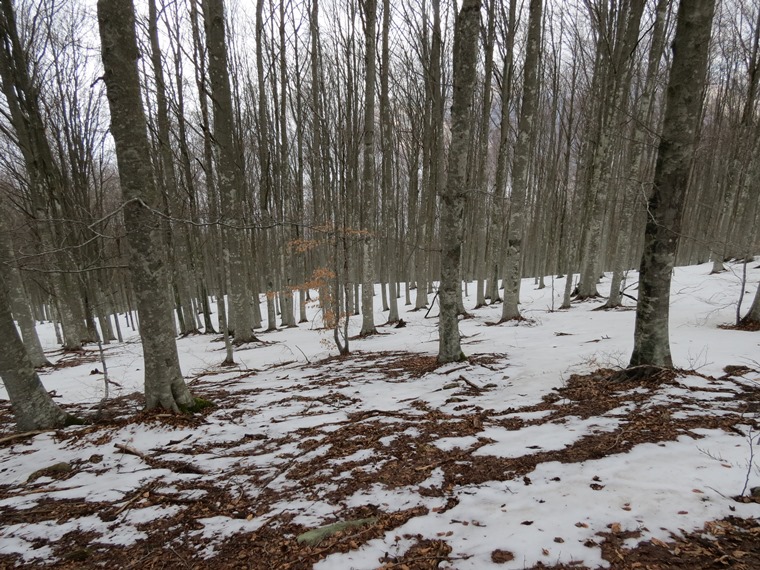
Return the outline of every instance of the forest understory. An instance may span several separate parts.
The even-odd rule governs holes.
[[[380,327],[377,335],[357,339],[349,356],[334,356],[316,324],[261,334],[259,342],[237,348],[238,368],[218,367],[224,353],[221,339],[199,334],[179,341],[180,355],[192,393],[213,404],[199,413],[179,415],[142,410],[142,397],[130,389],[140,381],[139,344],[133,341],[105,350],[115,397],[101,403],[102,375],[96,347],[77,353],[48,352],[55,365],[41,376],[69,412],[92,421],[88,425],[23,437],[14,433],[9,403],[2,402],[0,446],[0,567],[91,568],[125,561],[123,567],[164,568],[739,568],[760,568],[760,505],[752,490],[760,484],[760,472],[754,453],[760,428],[760,367],[751,357],[756,332],[726,329],[741,280],[736,272],[709,276],[707,265],[677,269],[674,279],[673,344],[678,367],[625,380],[616,364],[630,345],[631,310],[595,311],[605,300],[577,303],[568,311],[552,311],[549,304],[558,291],[535,289],[531,280],[524,280],[521,294],[528,321],[495,326],[499,305],[478,309],[460,323],[467,362],[439,365],[435,355],[436,313],[406,312],[406,328]]]
[[[169,471],[184,481],[170,490],[156,477],[118,500],[97,502],[47,498],[30,509],[3,509],[2,526],[29,523],[59,525],[96,516],[109,530],[143,509],[170,511],[166,516],[133,525],[148,538],[123,546],[99,543],[100,533],[79,528],[54,539],[39,538],[31,542],[33,549],[47,548],[59,568],[95,567],[118,560],[132,560],[130,567],[161,568],[309,568],[332,553],[348,552],[397,529],[412,518],[432,512],[441,517],[459,504],[458,489],[503,480],[530,487],[530,475],[541,462],[580,463],[625,454],[639,444],[663,444],[688,436],[699,446],[700,430],[722,430],[746,437],[760,428],[757,421],[746,419],[760,411],[760,387],[741,378],[752,370],[742,367],[717,378],[699,376],[705,384],[688,385],[695,372],[671,371],[640,381],[609,383],[616,371],[602,368],[588,375],[573,375],[564,386],[546,395],[540,404],[511,409],[507,417],[489,418],[489,410],[465,404],[470,397],[497,387],[469,382],[464,375],[506,370],[506,355],[477,355],[469,363],[443,373],[446,404],[457,404],[458,414],[446,414],[415,398],[408,402],[408,410],[353,410],[357,401],[333,390],[363,382],[366,375],[383,369],[386,383],[410,383],[438,369],[435,357],[403,352],[357,353],[301,367],[310,388],[281,391],[278,406],[293,401],[307,403],[303,416],[313,407],[344,411],[347,418],[325,434],[324,425],[304,427],[275,439],[244,433],[238,440],[206,443],[182,434],[213,424],[239,424],[262,389],[230,390],[224,386],[242,379],[232,378],[221,383],[196,378],[197,394],[216,403],[208,412],[185,416],[140,412],[138,399],[129,395],[108,405],[121,411],[74,432],[60,431],[51,436],[57,443],[82,450],[81,459],[68,462],[69,469],[52,466],[33,472],[22,486],[3,486],[0,500],[46,493],[54,480],[58,489],[80,472],[97,473],[104,457],[87,449],[94,445],[116,456],[123,453],[137,455],[145,470]],[[651,539],[631,548],[624,541],[642,535],[615,522],[584,541],[584,547],[601,549],[603,559],[616,568],[757,568],[760,563],[760,525],[755,517],[732,517],[706,522],[703,529],[667,540]],[[592,431],[562,449],[543,451],[538,444],[525,456],[507,458],[472,455],[495,440],[478,435],[486,424],[514,430],[564,425],[582,420],[602,419],[614,414],[620,425],[614,430]],[[395,542],[411,543],[406,549],[387,553],[377,560],[377,568],[421,568],[458,567],[446,538],[448,531],[433,539],[407,533],[394,537]],[[295,511],[277,506],[304,501],[326,501],[338,507],[334,520],[363,521],[360,525],[333,532],[315,544],[300,543],[298,538],[311,527],[294,521]],[[381,504],[352,505],[351,498],[380,484],[388,490],[413,489],[429,503],[394,512]],[[273,472],[241,464],[215,475],[204,468],[203,457],[239,458],[254,441],[261,445],[247,456],[276,455],[284,460]],[[200,520],[226,516],[241,523],[264,517],[256,530],[238,533],[225,537],[208,537]],[[130,429],[178,434],[163,447],[143,450],[121,442]],[[444,438],[476,438],[468,449],[441,449],[434,444]],[[507,562],[514,557],[507,540],[490,554],[493,563]],[[588,568],[584,564],[552,564],[551,550],[546,548],[546,560],[534,568]],[[664,389],[682,389],[684,396],[653,405]],[[760,503],[759,497],[725,496],[719,500],[737,504]],[[704,394],[716,393],[708,414],[690,415],[696,406],[705,412]],[[26,442],[15,438],[2,444],[22,454]],[[588,482],[589,489],[602,491],[606,480],[594,475]],[[258,491],[254,500],[236,479],[243,478]],[[2,564],[12,568],[20,558],[4,554]],[[481,526],[480,521],[452,519],[450,524]],[[13,423],[6,404],[2,420]],[[312,454],[316,448],[329,448],[328,453]],[[81,408],[80,414],[86,418],[93,410]],[[553,537],[558,549],[565,539]],[[634,508],[625,503],[620,509],[629,512]],[[502,510],[510,511],[507,495]],[[562,487],[561,476],[551,480]]]

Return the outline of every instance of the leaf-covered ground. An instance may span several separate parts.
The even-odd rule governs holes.
[[[494,326],[500,306],[481,309],[461,322],[468,362],[441,366],[436,363],[436,319],[402,311],[406,328],[379,327],[380,334],[354,342],[349,357],[333,357],[314,303],[311,324],[273,333],[237,352],[238,369],[221,369],[221,343],[207,335],[179,340],[184,369],[194,393],[215,403],[198,414],[181,416],[140,410],[141,350],[135,337],[106,351],[113,397],[99,410],[103,379],[95,348],[75,356],[49,352],[57,364],[42,379],[67,408],[93,420],[90,425],[15,438],[8,402],[0,407],[0,566],[183,568],[728,568],[760,568],[760,506],[750,490],[760,485],[760,472],[755,454],[760,433],[760,367],[754,359],[760,339],[755,333],[718,328],[731,321],[740,282],[732,272],[708,277],[708,265],[676,270],[671,328],[677,371],[656,371],[635,380],[621,380],[615,373],[631,348],[633,311],[593,311],[601,302],[585,302],[561,313],[552,310],[564,280],[542,291],[525,281],[522,296],[527,322]],[[330,526],[318,541],[298,541],[305,532],[344,522],[352,523],[334,533]],[[753,293],[760,272],[753,269],[747,290]]]

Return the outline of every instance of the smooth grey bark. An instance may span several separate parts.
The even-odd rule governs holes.
[[[669,308],[671,279],[682,220],[683,203],[689,180],[689,172],[693,161],[697,129],[700,118],[715,0],[682,0],[679,8],[675,37],[672,47],[673,59],[666,95],[663,128],[658,150],[653,185],[654,192],[648,202],[648,214],[645,232],[645,244],[640,267],[639,290],[634,338],[634,347],[630,362],[631,367],[645,365],[672,367],[672,359],[669,342]]]
[[[381,35],[381,65],[380,90],[381,144],[381,177],[382,191],[384,198],[384,213],[387,220],[385,230],[397,235],[394,229],[398,227],[397,223],[391,227],[393,215],[389,210],[395,211],[396,200],[393,194],[393,119],[391,115],[391,109],[389,93],[389,72],[390,60],[389,35],[391,19],[390,0],[383,0],[383,19]],[[396,258],[398,252],[395,239],[388,239],[386,247],[387,258],[386,262],[389,288],[389,309],[388,324],[393,324],[399,322],[398,299],[398,264]]]
[[[208,68],[213,106],[214,140],[218,147],[218,186],[222,216],[227,223],[239,224],[243,222],[242,210],[245,199],[244,194],[243,166],[237,153],[233,129],[233,110],[228,65],[228,57],[225,32],[224,0],[203,0],[204,17],[208,55]],[[223,231],[229,260],[229,288],[230,312],[234,315],[236,344],[256,341],[253,331],[253,319],[247,275],[241,237],[242,229],[225,227]]]
[[[753,302],[749,310],[745,316],[741,319],[740,324],[745,325],[756,325],[760,324],[760,287],[759,285],[754,297]]]
[[[422,171],[419,208],[417,220],[415,271],[416,290],[415,303],[415,311],[427,306],[429,290],[431,286],[431,261],[426,246],[433,239],[436,198],[444,178],[443,143],[443,123],[444,107],[443,103],[441,69],[442,38],[440,0],[430,0],[433,12],[432,29],[430,30],[426,13],[424,18],[422,30],[423,34],[422,43],[428,51],[428,35],[430,31],[429,49],[425,62],[426,69],[422,154]]]
[[[540,62],[542,13],[542,0],[531,0],[529,7],[529,18],[522,99],[514,155],[507,242],[505,268],[505,276],[503,280],[503,300],[501,322],[522,318],[518,308],[521,277],[522,242],[525,210],[525,200],[528,189],[529,175],[539,89],[539,79],[538,74]]]
[[[218,194],[215,181],[214,170],[213,149],[209,111],[205,56],[201,39],[198,8],[196,4],[191,3],[190,16],[194,47],[193,51],[194,65],[196,72],[196,83],[198,88],[203,134],[203,162],[205,183],[210,219],[216,222],[219,218]],[[230,366],[235,364],[233,347],[230,337],[230,329],[227,310],[227,304],[225,299],[227,290],[227,249],[224,242],[225,234],[217,223],[210,228],[213,245],[212,257],[215,261],[214,265],[216,280],[216,301],[219,327],[222,334],[225,347],[225,357],[221,366]]]
[[[288,126],[288,68],[286,55],[287,49],[286,31],[285,2],[280,2],[279,9],[279,80],[280,85],[279,100],[279,112],[274,114],[279,120],[279,155],[275,177],[279,180],[279,199],[280,217],[284,222],[280,228],[280,288],[281,323],[283,327],[297,327],[295,319],[293,289],[296,272],[291,244],[296,232],[294,226],[286,221],[291,219],[296,209],[292,204],[297,201],[291,182],[290,153]],[[277,98],[276,85],[275,83],[273,96]]]
[[[178,184],[170,138],[169,114],[162,60],[162,55],[158,33],[158,17],[156,7],[156,0],[148,0],[148,24],[151,52],[151,58],[156,86],[155,86],[157,138],[159,154],[157,162],[158,168],[158,179],[163,193],[166,211],[170,219],[165,220],[167,249],[171,280],[177,301],[176,308],[182,334],[198,333],[192,306],[190,289],[186,269],[180,266],[188,256],[184,244],[184,229],[175,230],[172,226],[173,222],[171,218],[177,198]]]
[[[486,37],[484,49],[485,53],[482,106],[478,136],[477,149],[474,154],[473,164],[475,169],[476,186],[479,192],[485,196],[488,192],[488,151],[490,134],[491,116],[493,65],[493,60],[496,26],[496,13],[495,0],[485,3],[485,11],[487,15]],[[488,232],[494,232],[494,227],[488,224],[488,215],[489,209],[486,200],[475,200],[471,209],[474,226],[475,257],[476,295],[476,309],[486,305],[486,296],[485,292],[488,262]]]
[[[161,224],[155,213],[161,202],[152,176],[146,121],[142,103],[137,62],[139,55],[136,42],[134,6],[131,0],[99,0],[97,5],[104,75],[111,116],[111,130],[115,144],[123,199],[131,275],[140,321],[140,332],[144,356],[146,409],[160,407],[174,411],[194,405],[194,400],[182,377],[174,334],[174,322],[166,272],[165,252],[156,245],[161,243]]]
[[[377,198],[375,179],[375,123],[376,45],[376,28],[377,12],[375,0],[363,0],[365,27],[365,92],[363,146],[362,193],[363,202],[360,210],[361,220],[363,257],[362,258],[362,289],[361,302],[362,320],[361,335],[370,335],[376,332],[374,320],[374,249],[375,202]]]
[[[0,273],[0,337],[3,341],[0,345],[0,376],[8,393],[17,428],[20,431],[57,428],[66,425],[72,418],[57,406],[43,386],[18,333],[10,311],[10,300],[7,295],[5,278]]]
[[[502,244],[505,237],[505,230],[502,226],[502,221],[505,216],[505,191],[509,172],[510,136],[512,128],[511,110],[513,77],[514,73],[514,40],[517,23],[516,8],[517,0],[510,0],[509,4],[504,57],[501,76],[500,105],[500,125],[499,144],[495,176],[495,185],[491,221],[489,267],[489,294],[492,304],[501,301],[498,284],[501,273],[503,252]]]
[[[467,160],[472,142],[470,136],[472,114],[471,110],[476,74],[480,24],[480,0],[465,0],[455,20],[454,42],[453,103],[451,109],[451,140],[449,152],[447,183],[441,197],[441,226],[442,230],[441,279],[439,291],[440,303],[439,330],[439,347],[438,362],[443,363],[464,360],[465,356],[461,348],[458,325],[459,305],[461,298],[461,255],[463,236],[463,213],[465,200],[469,186]]]

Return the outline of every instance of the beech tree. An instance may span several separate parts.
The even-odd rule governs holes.
[[[363,250],[362,279],[362,322],[361,335],[368,335],[376,332],[374,320],[374,254],[374,236],[375,228],[374,219],[377,196],[375,178],[375,127],[376,41],[376,31],[377,9],[375,0],[363,0],[363,5],[365,24],[365,87],[363,149],[362,192],[363,208],[361,208],[362,228],[366,235],[362,241]]]
[[[64,426],[71,419],[52,399],[42,384],[27,350],[18,333],[11,311],[12,295],[24,297],[17,289],[21,285],[9,245],[7,233],[0,219],[0,339],[0,377],[8,393],[17,428],[20,431],[55,428]],[[28,304],[17,314],[20,323],[27,323],[30,319]],[[19,300],[14,304],[19,308]],[[25,308],[27,315],[23,314]]]
[[[57,428],[65,425],[74,419],[58,407],[42,384],[19,335],[11,314],[5,279],[0,273],[0,337],[4,340],[0,345],[0,377],[8,393],[17,428],[20,431]]]
[[[643,366],[673,367],[669,341],[669,307],[671,280],[682,219],[684,198],[689,182],[689,171],[693,160],[696,136],[701,110],[715,0],[682,0],[679,7],[675,37],[672,48],[673,56],[665,103],[664,119],[657,158],[652,195],[648,202],[644,251],[641,259],[633,354],[630,361],[630,367]]]
[[[530,0],[526,54],[523,76],[523,91],[515,149],[510,201],[509,223],[505,272],[502,314],[501,321],[521,318],[518,306],[521,277],[522,235],[523,237],[525,199],[528,188],[531,153],[534,143],[536,108],[538,101],[540,55],[541,49],[542,0]]]
[[[252,312],[250,299],[251,295],[247,277],[241,234],[245,235],[241,228],[243,220],[242,210],[245,198],[243,194],[244,183],[242,158],[235,144],[234,122],[228,63],[228,55],[225,34],[224,0],[203,0],[208,56],[208,66],[214,122],[214,139],[218,147],[218,187],[220,196],[222,217],[225,222],[224,236],[229,264],[230,292],[230,306],[235,324],[235,343],[244,343],[254,341]]]
[[[454,50],[453,101],[451,109],[451,142],[449,150],[448,175],[446,186],[441,195],[442,250],[441,263],[439,334],[439,348],[438,361],[444,363],[463,360],[465,356],[461,348],[458,325],[459,305],[461,298],[461,255],[463,236],[463,221],[465,200],[471,182],[467,176],[467,161],[470,149],[471,110],[476,73],[480,25],[481,0],[464,0],[455,22]]]
[[[63,332],[63,345],[66,350],[79,350],[87,335],[79,296],[70,279],[62,270],[67,268],[66,251],[56,246],[61,242],[52,219],[56,217],[57,201],[63,199],[65,183],[60,165],[56,160],[46,129],[41,107],[40,90],[30,71],[29,56],[19,35],[14,4],[11,0],[1,0],[0,5],[0,77],[9,112],[9,119],[15,134],[15,142],[23,157],[31,199],[30,218],[34,222],[43,257],[50,272],[50,282],[53,298],[59,310]]]
[[[111,130],[116,148],[130,258],[130,268],[140,322],[140,332],[144,356],[146,409],[160,407],[173,411],[191,408],[195,402],[182,376],[178,358],[164,249],[155,245],[162,243],[162,225],[159,215],[161,200],[152,175],[146,122],[141,96],[137,63],[139,56],[136,39],[134,6],[132,0],[99,0],[97,6],[104,74],[111,117]]]

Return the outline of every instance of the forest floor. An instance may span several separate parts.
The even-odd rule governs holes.
[[[50,324],[40,326],[53,366],[43,371],[42,381],[66,409],[92,421],[89,425],[15,437],[9,403],[0,399],[0,567],[118,568],[445,569],[599,568],[638,569],[760,568],[760,500],[750,490],[760,486],[760,350],[760,333],[720,328],[734,321],[742,268],[708,276],[710,264],[676,269],[673,286],[671,341],[677,369],[630,382],[613,378],[631,352],[634,311],[597,311],[604,299],[575,304],[569,311],[556,311],[565,279],[538,290],[531,279],[523,281],[522,309],[527,321],[498,325],[500,304],[475,310],[460,323],[467,362],[437,365],[437,306],[428,317],[400,306],[405,328],[379,326],[377,335],[351,341],[351,355],[336,357],[314,302],[309,306],[310,323],[260,336],[262,341],[238,349],[236,368],[220,368],[224,350],[218,338],[201,334],[178,340],[183,370],[194,394],[214,404],[193,416],[141,411],[142,356],[136,334],[106,348],[111,398],[101,406],[104,377],[96,346],[74,355],[58,352]],[[760,279],[760,269],[750,267],[747,307]],[[388,313],[376,312],[376,323],[383,323]]]

